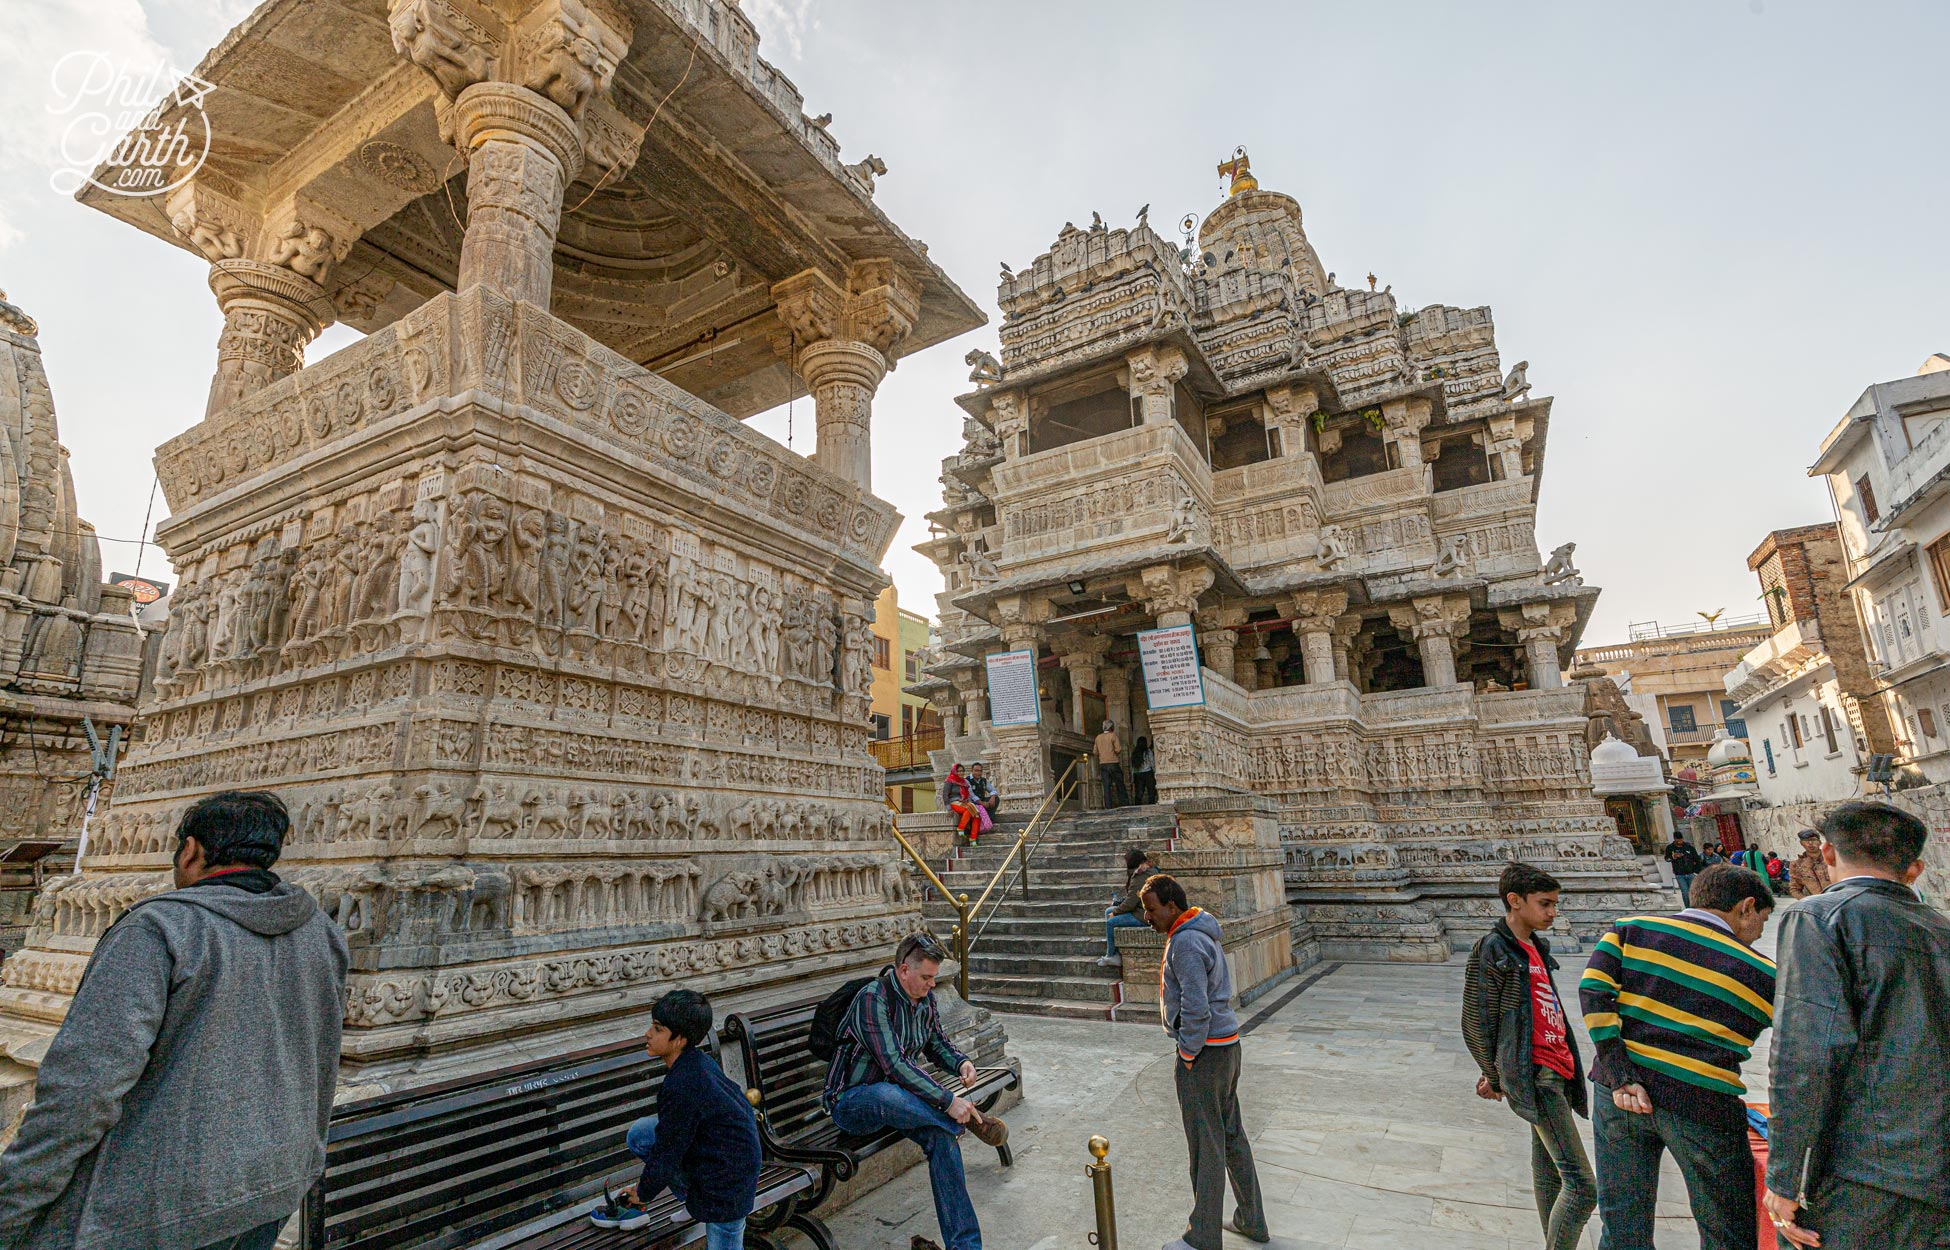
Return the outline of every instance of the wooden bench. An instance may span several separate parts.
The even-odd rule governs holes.
[[[302,1208],[302,1250],[666,1250],[704,1241],[705,1228],[693,1220],[673,1224],[670,1217],[680,1204],[667,1193],[651,1204],[651,1224],[635,1230],[600,1229],[588,1223],[587,1212],[610,1190],[634,1183],[642,1165],[624,1146],[629,1124],[651,1112],[666,1069],[635,1041],[594,1048],[448,1082],[335,1107],[328,1134],[326,1171]],[[761,1170],[756,1208],[747,1223],[746,1247],[779,1250],[772,1234],[787,1226],[802,1232],[821,1250],[834,1250],[829,1232],[811,1213],[816,1171],[769,1158]]]
[[[842,1133],[820,1103],[830,1064],[815,1057],[808,1046],[813,1018],[822,998],[811,998],[763,1011],[730,1014],[723,1025],[724,1040],[740,1042],[748,1084],[760,1110],[760,1135],[768,1154],[788,1162],[818,1165],[821,1178],[803,1209],[814,1209],[828,1197],[836,1184],[853,1178],[861,1162],[903,1139],[892,1128],[866,1137]],[[924,1059],[921,1065],[945,1087],[954,1090],[986,1112],[1007,1090],[1020,1085],[1020,1075],[1009,1067],[979,1068],[974,1088],[961,1090],[959,1079]],[[1003,1167],[1012,1166],[1012,1153],[1006,1143],[996,1149]]]

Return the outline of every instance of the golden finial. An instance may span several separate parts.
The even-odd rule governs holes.
[[[1251,173],[1249,160],[1246,148],[1242,145],[1236,148],[1231,159],[1217,166],[1217,173],[1222,176],[1227,176],[1231,179],[1228,196],[1235,196],[1245,191],[1257,190],[1259,185]]]
[[[1090,1137],[1088,1144],[1089,1153],[1101,1164],[1106,1158],[1108,1153],[1109,1144],[1106,1138],[1100,1135]]]

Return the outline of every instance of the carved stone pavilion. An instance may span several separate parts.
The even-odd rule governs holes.
[[[1562,877],[1571,930],[1588,934],[1622,911],[1655,902],[1632,850],[1591,792],[1583,692],[1561,676],[1597,594],[1572,568],[1570,545],[1540,560],[1533,527],[1552,401],[1531,395],[1524,363],[1503,374],[1488,307],[1401,309],[1388,289],[1338,284],[1307,239],[1296,200],[1258,187],[1242,152],[1224,167],[1232,189],[1182,250],[1148,226],[1066,225],[1049,251],[1000,279],[1001,360],[974,351],[963,449],[943,462],[944,501],[920,550],[943,570],[942,645],[921,685],[950,727],[946,756],[998,764],[1005,805],[1031,807],[1107,716],[1128,748],[1137,734],[1155,741],[1159,797],[1180,807],[1182,832],[1222,801],[1243,814],[1212,848],[1282,847],[1295,957],[1440,960],[1502,913],[1493,882],[1511,859],[1535,862]],[[1135,638],[1139,630],[1195,625],[1205,702],[1150,711]],[[984,657],[1025,648],[1038,658],[1041,723],[1002,727],[990,722]]]
[[[171,515],[157,533],[182,579],[146,725],[79,875],[44,897],[29,949],[6,963],[0,1041],[20,1082],[57,1024],[95,939],[130,900],[167,888],[172,828],[187,803],[219,789],[270,785],[287,799],[296,825],[280,871],[312,891],[348,934],[353,952],[343,1060],[349,1084],[418,1079],[630,1034],[660,990],[680,982],[739,1004],[806,993],[812,980],[875,967],[920,914],[889,833],[882,772],[866,748],[871,616],[897,514],[868,484],[869,417],[876,385],[898,357],[982,324],[981,312],[872,201],[877,157],[843,166],[836,141],[756,49],[755,28],[725,0],[269,0],[198,67],[214,140],[208,163],[161,202],[86,191],[82,202],[210,261],[210,286],[225,317],[206,416],[155,454]],[[806,459],[743,427],[740,419],[810,391],[818,450]],[[304,346],[332,320],[364,330],[363,340],[307,367]]]
[[[132,724],[142,664],[142,640],[131,614],[132,591],[103,583],[99,545],[92,527],[78,516],[67,450],[60,445],[51,391],[41,358],[36,322],[0,292],[0,953],[10,952],[26,938],[37,888],[50,866],[65,871],[77,849],[93,762],[83,723],[90,721],[103,741]]]

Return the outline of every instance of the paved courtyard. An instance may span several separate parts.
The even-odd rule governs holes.
[[[1531,1197],[1528,1133],[1505,1106],[1474,1097],[1475,1069],[1456,1027],[1464,969],[1460,959],[1446,965],[1338,965],[1279,987],[1248,1011],[1242,1095],[1276,1250],[1374,1247],[1383,1250],[1532,1250],[1542,1242]],[[1085,1143],[1094,1132],[1110,1139],[1123,1250],[1151,1250],[1182,1231],[1190,1202],[1185,1150],[1163,1035],[1150,1026],[1008,1017],[1012,1051],[1026,1063],[1025,1101],[1009,1115],[1017,1165],[1006,1173],[979,1143],[967,1148],[971,1191],[991,1250],[1071,1250],[1093,1226]],[[924,1171],[916,1168],[831,1219],[837,1242],[847,1250],[906,1250],[913,1233],[937,1236]],[[1698,1246],[1680,1178],[1668,1161],[1656,1244],[1663,1250]],[[1558,983],[1575,1019],[1575,982],[1584,957],[1567,957]],[[1765,1092],[1764,1037],[1747,1076],[1750,1089]],[[1583,1245],[1597,1246],[1595,1218]],[[1228,1233],[1227,1247],[1252,1244]],[[1772,924],[1761,948],[1772,951]]]

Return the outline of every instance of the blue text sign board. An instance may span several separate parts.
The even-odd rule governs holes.
[[[994,727],[1037,725],[1040,721],[1040,706],[1037,691],[1037,658],[1034,650],[1024,649],[989,654],[986,658],[990,719]]]
[[[1149,706],[1151,710],[1204,705],[1205,699],[1193,626],[1187,625],[1142,631],[1137,634]]]

